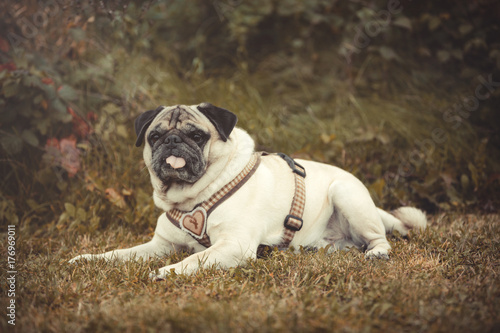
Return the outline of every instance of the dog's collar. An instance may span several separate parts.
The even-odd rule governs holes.
[[[197,205],[193,210],[188,212],[175,209],[170,210],[166,212],[166,215],[171,222],[177,227],[188,233],[192,236],[202,245],[206,247],[211,247],[211,242],[206,232],[206,228],[208,217],[214,209],[228,198],[236,191],[245,184],[248,179],[253,175],[260,163],[261,153],[254,153],[246,167],[230,182],[213,195],[207,200]]]
[[[253,153],[251,160],[238,176],[213,195],[207,200],[197,205],[193,210],[188,212],[175,209],[170,210],[166,212],[167,218],[177,227],[183,230],[196,239],[199,243],[207,248],[211,246],[211,242],[206,230],[208,217],[214,209],[228,198],[243,185],[254,173],[260,164],[261,156],[271,155],[263,151],[262,153]],[[284,159],[292,170],[295,182],[295,190],[289,214],[285,217],[284,224],[285,230],[282,242],[277,248],[287,248],[293,239],[295,232],[301,230],[303,223],[302,217],[304,210],[306,197],[305,184],[305,179],[306,175],[305,168],[283,153],[278,153],[277,155]]]

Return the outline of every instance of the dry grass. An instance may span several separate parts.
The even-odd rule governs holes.
[[[500,328],[500,295],[499,272],[500,224],[498,215],[480,216],[470,215],[432,216],[429,230],[405,240],[395,235],[391,238],[393,250],[390,261],[365,260],[359,251],[342,252],[329,255],[322,250],[318,252],[275,252],[265,259],[251,261],[240,267],[228,270],[212,269],[201,271],[193,276],[173,276],[162,282],[149,282],[148,271],[161,267],[167,261],[178,261],[188,254],[176,254],[166,259],[134,262],[90,262],[74,266],[67,265],[67,260],[79,253],[98,252],[145,242],[151,235],[137,235],[123,227],[90,236],[68,234],[52,240],[22,236],[17,239],[16,332],[156,332],[321,332],[325,331],[362,332],[495,332]],[[1,332],[12,331],[4,318],[1,322]],[[2,269],[2,282],[7,279]],[[6,251],[3,247],[2,258]]]

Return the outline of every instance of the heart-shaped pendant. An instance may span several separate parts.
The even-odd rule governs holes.
[[[201,207],[197,207],[193,212],[185,213],[180,219],[181,223],[181,228],[196,238],[199,239],[203,238],[206,228],[207,214],[205,209]]]

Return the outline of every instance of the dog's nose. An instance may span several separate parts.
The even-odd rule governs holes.
[[[182,142],[182,139],[177,135],[174,134],[167,137],[164,142],[169,146],[172,145],[178,144]]]

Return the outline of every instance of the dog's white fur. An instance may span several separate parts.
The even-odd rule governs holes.
[[[284,231],[283,221],[289,211],[294,193],[294,180],[292,172],[284,160],[276,156],[262,157],[261,163],[253,176],[237,191],[213,211],[208,220],[207,231],[212,243],[211,247],[205,248],[188,234],[174,226],[163,213],[158,219],[154,237],[150,242],[127,249],[119,249],[96,255],[83,255],[73,258],[71,263],[83,258],[127,259],[143,257],[162,256],[181,249],[193,249],[194,254],[180,262],[161,268],[157,274],[152,274],[152,278],[163,278],[172,271],[176,273],[193,273],[199,268],[216,264],[224,268],[233,267],[245,262],[249,258],[255,258],[258,244],[276,245],[281,242]],[[395,230],[405,236],[410,229],[425,229],[427,223],[425,214],[416,208],[402,207],[390,214],[376,207],[366,187],[353,175],[337,167],[305,160],[295,160],[306,168],[306,202],[303,218],[303,228],[295,234],[291,246],[324,247],[331,244],[331,251],[353,247],[366,249],[366,258],[377,257],[387,258],[390,247],[385,235]],[[154,196],[155,204],[165,211],[175,208],[189,211],[197,204],[204,201],[239,174],[249,161],[254,151],[254,141],[243,129],[235,128],[226,143],[219,140],[215,144],[222,145],[217,149],[212,149],[212,153],[225,152],[217,157],[217,167],[209,167],[205,175],[192,187],[171,188],[164,194],[155,187]],[[147,145],[143,154],[151,154]],[[150,174],[155,185],[154,175]]]

